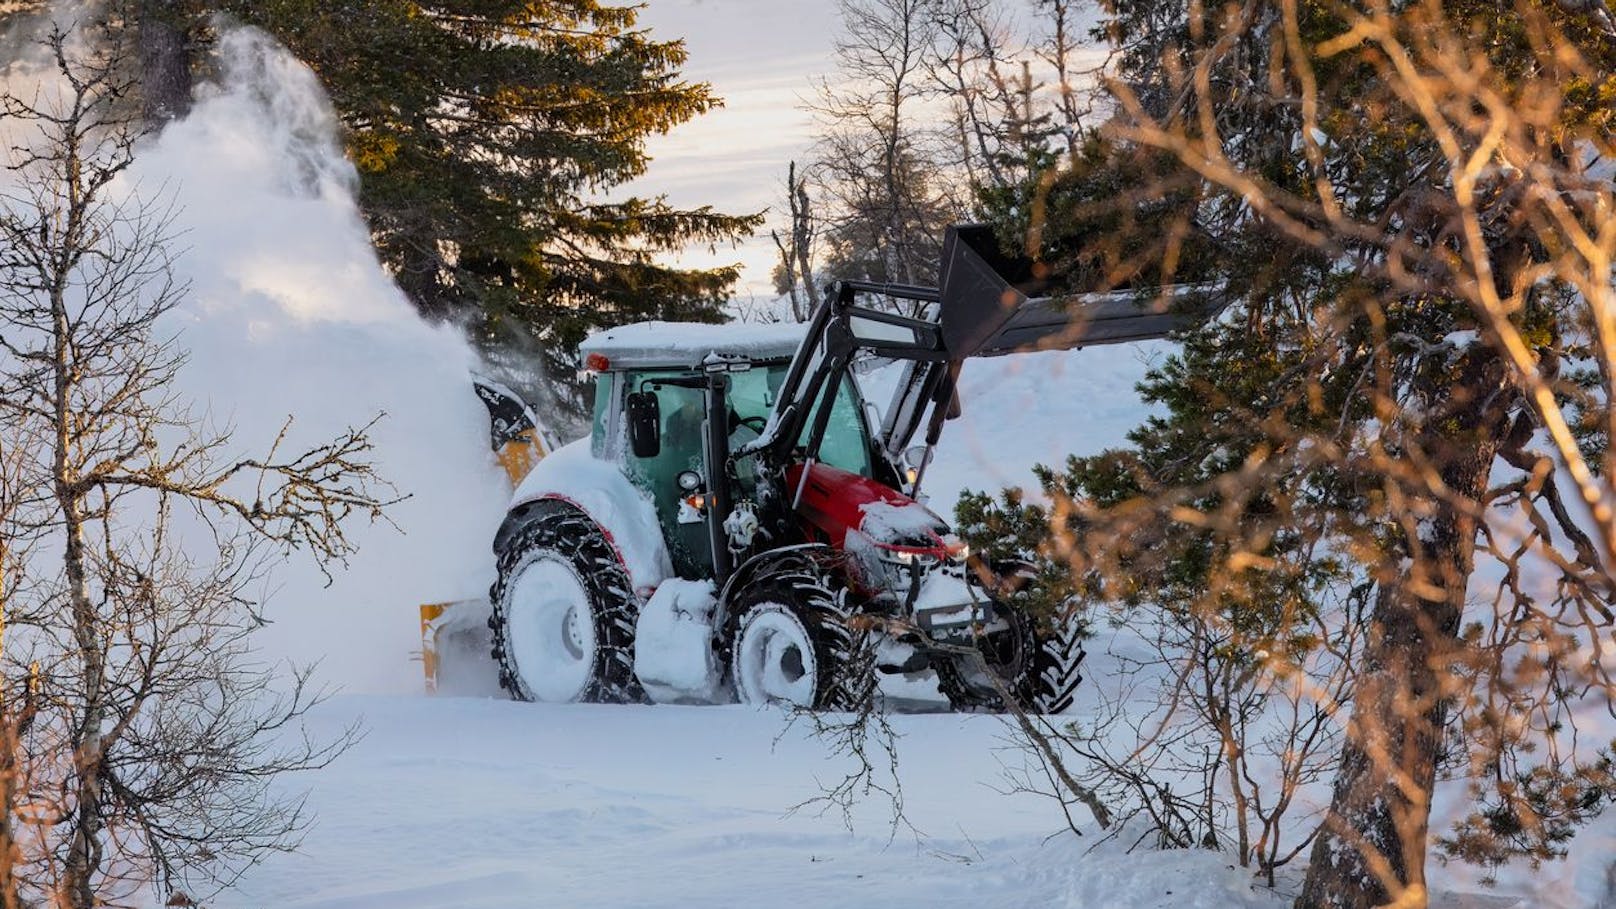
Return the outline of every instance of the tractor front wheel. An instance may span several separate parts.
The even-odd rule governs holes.
[[[938,660],[935,664],[940,689],[955,710],[1003,711],[1007,708],[1004,695],[1008,694],[1022,710],[1032,714],[1059,714],[1072,704],[1081,676],[1079,668],[1085,654],[1082,646],[1083,626],[1075,617],[1060,617],[1047,629],[1021,610],[1004,609],[1007,628],[979,636],[977,654]]]
[[[857,711],[868,705],[874,697],[874,676],[867,630],[857,628],[826,581],[808,569],[775,574],[746,589],[736,598],[730,654],[731,675],[738,700],[750,704],[778,703],[806,708]]]

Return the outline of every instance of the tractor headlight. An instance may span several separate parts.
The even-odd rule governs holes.
[[[702,484],[702,477],[698,472],[691,470],[680,471],[676,478],[677,486],[683,491],[687,493],[694,492],[700,488]]]
[[[919,582],[932,569],[941,563],[934,554],[907,550],[881,548],[877,550],[878,561],[885,581],[885,586],[901,599],[905,599],[910,588]]]
[[[878,549],[878,558],[887,564],[907,569],[916,566],[925,568],[938,564],[941,560],[937,553],[916,550],[887,548],[883,547]]]

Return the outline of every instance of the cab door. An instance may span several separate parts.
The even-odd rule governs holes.
[[[702,440],[706,396],[701,389],[664,385],[654,391],[658,397],[661,445],[658,454],[649,458],[637,458],[625,443],[622,447],[627,474],[652,500],[675,573],[686,580],[712,577],[712,553],[705,522],[691,509],[682,507],[684,495],[678,484],[678,475],[685,471],[695,471],[706,479]],[[686,371],[653,370],[627,372],[624,393],[653,389],[650,384],[659,378],[689,377],[696,374]]]

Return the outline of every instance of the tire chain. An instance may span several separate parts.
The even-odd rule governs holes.
[[[858,621],[859,611],[848,603],[847,590],[829,581],[829,576],[810,564],[785,567],[756,579],[748,586],[757,589],[775,587],[787,593],[786,599],[801,608],[800,617],[817,643],[827,649],[828,665],[835,670],[828,682],[821,682],[816,695],[822,709],[858,712],[873,703],[876,688],[873,634]],[[734,633],[742,616],[738,612],[730,617],[731,626],[723,648],[725,665],[733,658]]]
[[[647,703],[648,699],[634,672],[634,637],[639,605],[625,566],[599,526],[578,510],[563,505],[540,512],[513,534],[504,550],[498,554],[498,578],[489,591],[492,613],[487,623],[493,633],[492,655],[500,668],[500,684],[517,700],[532,700],[505,645],[503,595],[511,574],[530,552],[544,547],[558,553],[574,568],[604,620],[596,624],[597,658],[595,675],[579,700],[602,703]]]

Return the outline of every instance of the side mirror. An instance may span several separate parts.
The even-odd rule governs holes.
[[[643,459],[656,457],[660,452],[660,407],[656,393],[643,391],[628,394],[626,401],[626,414],[630,446],[633,456]]]

